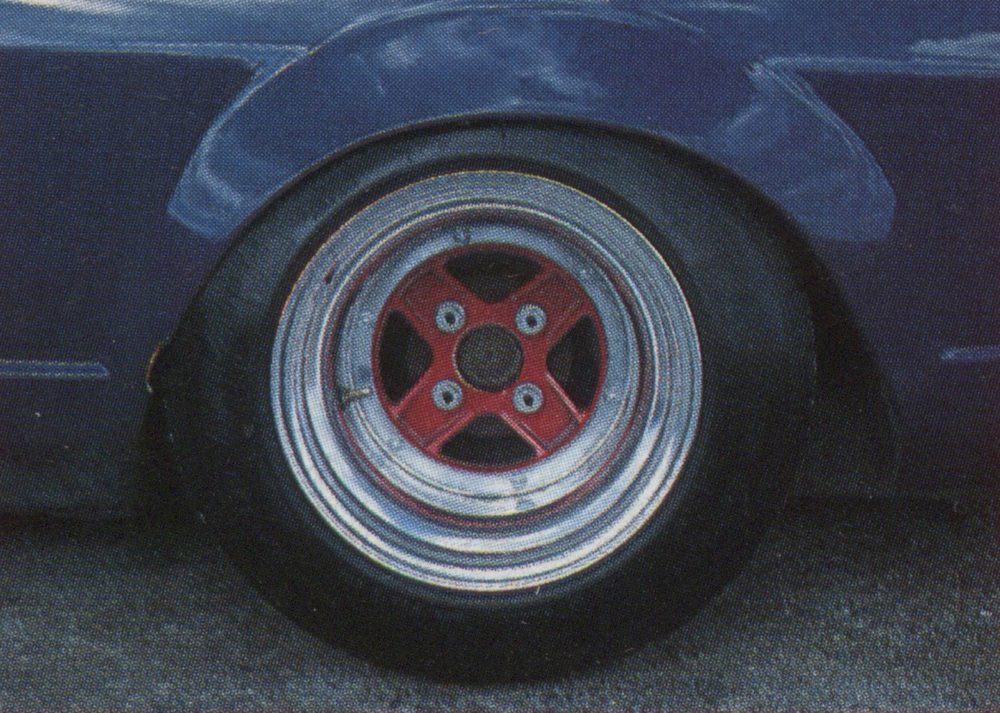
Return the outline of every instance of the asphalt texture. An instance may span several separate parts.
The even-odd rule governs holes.
[[[947,503],[923,502],[806,501],[794,504],[741,576],[686,626],[605,666],[542,683],[478,686],[447,684],[379,668],[309,636],[262,601],[220,553],[209,534],[194,526],[135,521],[114,523],[7,522],[0,525],[0,710],[457,710],[791,709],[1000,710],[1000,559],[996,506],[976,505],[957,511]]]

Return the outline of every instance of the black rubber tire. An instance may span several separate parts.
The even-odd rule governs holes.
[[[603,658],[687,617],[729,578],[778,511],[791,486],[805,438],[815,382],[815,353],[809,306],[784,238],[789,229],[760,199],[717,169],[663,144],[601,130],[509,122],[452,126],[401,135],[364,146],[312,173],[276,200],[247,227],[195,304],[165,356],[160,380],[169,441],[174,444],[181,478],[201,516],[217,531],[226,550],[275,605],[318,635],[383,662],[447,677],[500,679],[537,676]],[[272,344],[279,312],[299,270],[326,236],[357,209],[409,181],[467,167],[515,170],[559,180],[597,197],[629,218],[663,255],[679,279],[694,314],[703,353],[703,412],[689,460],[665,503],[640,534],[610,558],[577,577],[520,596],[463,596],[418,585],[377,568],[338,538],[309,503],[287,467],[273,421],[268,382]]]

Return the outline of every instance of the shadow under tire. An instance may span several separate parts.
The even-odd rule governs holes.
[[[363,147],[313,172],[278,198],[244,230],[192,308],[165,356],[161,387],[167,434],[192,503],[235,561],[273,604],[321,637],[384,663],[450,678],[525,679],[597,661],[683,621],[731,576],[777,513],[794,480],[815,389],[815,352],[809,306],[785,247],[782,223],[755,195],[696,158],[657,143],[592,129],[505,123],[453,127],[402,135]]]

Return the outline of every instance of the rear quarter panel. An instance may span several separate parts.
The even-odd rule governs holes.
[[[142,489],[140,480],[124,475],[136,452],[134,445],[148,395],[142,375],[144,364],[185,307],[183,300],[204,278],[205,266],[187,230],[166,214],[166,206],[188,157],[213,119],[251,74],[248,65],[236,60],[147,54],[51,52],[37,49],[0,48],[0,240],[0,344],[0,504],[29,509],[52,507],[115,509]]]
[[[487,114],[567,117],[641,132],[694,150],[742,177],[801,225],[880,371],[897,421],[902,468],[894,489],[924,492],[979,486],[996,467],[996,415],[1000,410],[996,134],[1000,73],[1000,10],[981,3],[799,3],[786,0],[734,3],[450,2],[253,4],[214,0],[195,5],[138,0],[127,3],[0,3],[0,162],[0,234],[5,250],[0,272],[0,509],[120,511],[138,503],[150,476],[127,476],[148,400],[146,366],[243,225],[302,174],[362,142],[414,124]]]

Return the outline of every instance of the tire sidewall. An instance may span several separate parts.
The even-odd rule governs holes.
[[[775,226],[781,226],[756,198],[719,171],[690,156],[649,141],[621,137],[604,131],[505,124],[469,126],[402,136],[361,148],[314,172],[277,199],[244,230],[193,307],[170,353],[164,398],[172,441],[191,446],[179,460],[193,499],[230,554],[279,606],[315,628],[331,618],[351,619],[353,631],[406,632],[401,639],[457,640],[459,629],[480,642],[504,640],[496,631],[545,631],[542,641],[557,641],[551,632],[571,632],[583,625],[612,631],[659,611],[667,619],[682,619],[725,581],[777,511],[792,482],[806,431],[814,379],[814,347],[808,304]],[[608,204],[634,224],[661,253],[683,289],[695,319],[703,358],[702,413],[687,462],[666,500],[640,533],[608,558],[578,576],[534,590],[506,595],[468,595],[429,587],[387,573],[342,541],[313,508],[289,469],[275,427],[270,396],[271,353],[279,314],[302,267],[335,229],[358,209],[406,183],[446,172],[472,169],[516,170],[566,183]]]

